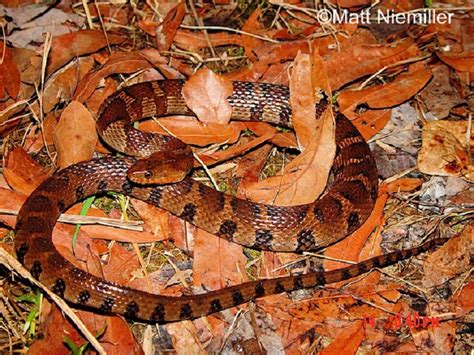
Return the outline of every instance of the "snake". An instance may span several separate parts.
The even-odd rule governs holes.
[[[378,194],[378,176],[375,161],[367,143],[352,123],[340,113],[335,116],[335,132],[336,152],[331,171],[331,178],[323,195],[312,203],[294,206],[280,206],[257,203],[225,194],[196,181],[186,174],[179,174],[180,170],[188,171],[192,166],[192,159],[187,158],[192,151],[187,145],[175,137],[140,131],[134,128],[133,123],[143,118],[178,114],[193,115],[182,95],[184,80],[165,80],[139,83],[123,88],[107,98],[98,113],[97,129],[100,136],[111,148],[127,153],[126,157],[109,155],[75,164],[57,172],[40,184],[21,207],[17,218],[14,249],[18,259],[30,272],[33,277],[61,297],[71,303],[105,313],[120,314],[128,318],[149,322],[162,323],[192,319],[218,312],[266,296],[342,281],[368,272],[375,267],[381,268],[426,251],[445,242],[442,238],[433,239],[417,247],[378,256],[340,269],[256,280],[200,294],[171,297],[140,291],[94,276],[70,263],[57,251],[52,242],[52,231],[60,215],[72,205],[90,196],[113,191],[137,198],[165,210],[187,222],[212,234],[243,246],[259,250],[294,252],[315,251],[335,243],[357,230],[369,217]],[[247,82],[233,82],[233,92],[227,99],[232,107],[232,119],[269,122],[287,128],[293,127],[288,87],[274,84]],[[159,170],[169,164],[166,151],[182,158],[177,174],[171,169],[171,175],[179,175],[175,183],[144,185],[142,181],[160,175],[150,169],[143,157],[152,156],[165,161]],[[323,100],[316,107],[317,116],[329,104]]]

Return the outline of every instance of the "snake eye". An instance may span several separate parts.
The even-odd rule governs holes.
[[[153,177],[153,173],[150,171],[145,171],[144,176],[146,179],[149,179]]]

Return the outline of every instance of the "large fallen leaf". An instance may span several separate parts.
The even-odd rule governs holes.
[[[76,101],[71,101],[71,103],[64,109],[62,113],[54,135],[54,141],[58,154],[58,166],[62,168],[78,162],[91,159],[94,151],[95,146],[98,140],[98,137],[96,132],[95,121],[89,111],[80,103]]]
[[[463,102],[461,95],[456,88],[459,84],[457,77],[449,67],[443,63],[438,63],[438,64],[430,68],[433,74],[433,78],[424,89],[420,92],[419,96],[430,112],[439,119],[443,119],[449,116],[451,110],[456,108],[460,109]]]
[[[76,58],[85,54],[93,53],[106,46],[123,43],[126,39],[126,37],[109,33],[105,36],[103,30],[83,30],[54,37],[52,40],[47,69],[47,73],[50,74],[74,58]]]
[[[343,354],[356,353],[364,337],[364,330],[362,321],[356,321],[353,325],[348,328],[328,346],[319,353],[325,355],[334,354]]]
[[[58,71],[53,74],[46,84],[43,93],[42,98],[43,112],[46,113],[52,110],[57,103],[64,101],[69,100],[78,83],[92,68],[94,64],[94,59],[90,58],[80,58],[69,65]]]
[[[133,73],[142,69],[151,68],[158,64],[163,64],[165,61],[156,50],[147,50],[149,51],[131,52],[116,52],[112,54],[104,66],[97,70],[86,75],[79,83],[73,96],[73,99],[82,102],[88,99],[92,94],[101,80],[110,75],[120,73]]]
[[[473,242],[474,230],[474,223],[469,223],[463,230],[461,234],[452,238],[438,250],[428,255],[423,265],[424,271],[423,282],[425,286],[430,287],[439,285],[461,273],[468,270],[471,266],[470,261],[472,255],[474,255],[474,246]]]
[[[304,83],[295,83],[298,93],[297,95],[305,95],[307,99],[303,100],[293,100],[293,122],[299,141],[302,136],[302,143],[308,144],[300,155],[288,164],[283,175],[272,177],[260,182],[247,186],[244,195],[254,201],[285,206],[303,204],[313,202],[324,190],[335,153],[334,119],[330,107],[316,121],[315,114],[310,110],[311,116],[305,116],[309,108],[304,105],[310,104],[314,109],[314,102],[310,98],[315,87],[327,86],[323,83],[311,83],[310,87],[306,87]],[[324,67],[311,67],[311,63],[303,53],[298,60],[298,65],[294,68],[299,72],[292,75],[291,80],[299,81],[305,78],[304,82],[308,82],[307,78],[312,78],[311,70],[325,70]],[[303,93],[306,89],[310,91],[309,97],[307,92]],[[325,76],[318,76],[321,80]],[[290,96],[295,94],[290,91]],[[302,110],[300,115],[298,110]],[[301,123],[296,121],[301,119]]]
[[[193,276],[193,283],[196,287],[204,285],[210,289],[219,289],[224,287],[241,283],[248,280],[245,270],[245,264],[246,260],[243,252],[243,247],[239,245],[214,236],[198,228],[195,240],[194,249]]]
[[[382,109],[378,110],[369,110],[359,114],[355,116],[352,122],[361,134],[365,140],[367,140],[383,129],[390,120],[392,115],[392,109]]]
[[[156,28],[156,37],[157,49],[160,51],[168,51],[172,43],[178,29],[181,24],[184,17],[186,13],[184,2],[181,2],[169,11],[162,23]]]
[[[185,84],[182,91],[183,96],[187,105],[196,115],[201,122],[227,124],[230,120],[232,109],[226,99],[233,93],[233,87],[231,81],[214,73],[210,70],[206,68],[200,70],[192,77]]]
[[[464,72],[474,73],[474,52],[466,52],[451,54],[446,54],[439,52],[437,52],[438,57],[444,62],[453,68],[459,71]]]
[[[188,50],[192,52],[204,48],[208,48],[210,42],[213,46],[221,46],[225,45],[234,44],[240,45],[242,41],[240,35],[218,32],[220,33],[209,33],[209,41],[205,38],[207,37],[201,32],[198,32],[186,30],[178,30],[174,38],[174,43],[179,47]]]
[[[231,122],[227,125],[215,123],[204,123],[197,121],[194,117],[178,116],[180,119],[172,118],[161,118],[159,121],[160,125],[153,121],[146,121],[140,124],[140,129],[145,131],[166,134],[169,132],[187,144],[191,144],[201,146],[206,146],[210,144],[221,143],[233,144],[238,140],[241,130],[245,129],[245,124],[241,122]],[[165,128],[164,130],[161,125]]]
[[[26,153],[21,147],[18,147],[9,152],[6,158],[6,164],[3,171],[4,176],[8,183],[14,190],[23,194],[28,195],[42,182],[48,177],[49,173]]]
[[[417,45],[411,40],[404,40],[396,45],[367,45],[361,44],[349,47],[331,56],[327,63],[327,69],[331,87],[334,91],[345,84],[359,78],[376,72],[386,66],[417,56],[419,52]]]
[[[296,133],[300,148],[304,149],[308,147],[317,132],[315,120],[316,114],[315,100],[312,80],[308,80],[311,76],[311,57],[307,54],[298,53],[294,61],[290,79],[290,102],[292,109],[292,116],[293,126]]]
[[[375,109],[392,107],[403,103],[414,95],[425,86],[432,76],[431,72],[425,69],[422,69],[417,71],[399,75],[395,80],[387,84],[381,85],[377,85],[361,90],[347,90],[342,92],[338,97],[338,102],[340,106],[340,110],[348,117],[348,111],[355,112],[358,107],[364,105]]]
[[[474,144],[474,134],[466,134],[469,127],[468,121],[456,121],[444,120],[442,121],[433,121],[429,122],[423,127],[422,138],[422,147],[418,156],[418,167],[420,171],[427,174],[449,176],[459,176],[467,180],[474,181],[474,166],[470,157],[470,152]]]
[[[3,99],[6,93],[15,100],[19,94],[20,88],[20,72],[17,66],[13,60],[12,50],[5,45],[3,41],[0,41],[0,47],[2,51],[1,59],[0,64],[0,99]]]

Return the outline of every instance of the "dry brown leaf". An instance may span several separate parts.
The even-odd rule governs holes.
[[[0,41],[1,54],[0,69],[0,99],[3,99],[6,93],[15,100],[19,94],[20,88],[20,72],[16,64],[13,59],[12,50],[5,45],[3,41]]]
[[[203,48],[207,48],[209,45],[205,35],[201,32],[197,32],[186,30],[178,30],[174,38],[174,43],[180,48],[188,50],[192,52]],[[231,34],[227,33],[220,32],[218,33],[209,33],[209,39],[213,46],[221,46],[225,45],[234,44],[240,45],[242,41],[240,35]]]
[[[47,82],[44,89],[42,97],[43,112],[46,113],[50,111],[59,103],[70,99],[78,83],[92,68],[94,64],[94,59],[90,58],[81,58],[60,70],[54,73]]]
[[[459,71],[464,72],[474,73],[474,52],[466,52],[450,54],[446,54],[439,52],[437,52],[438,57],[445,63],[455,69]]]
[[[242,31],[249,33],[259,34],[264,28],[259,20],[261,16],[261,9],[257,7],[252,13],[246,21],[242,27]],[[241,36],[241,46],[244,47],[245,53],[249,59],[253,62],[257,61],[257,57],[255,56],[254,49],[262,46],[265,42],[260,39],[256,38],[252,36]]]
[[[53,145],[53,139],[55,128],[56,130],[57,122],[54,112],[49,112],[43,120],[42,129],[31,130],[25,140],[24,147],[27,152],[31,153],[35,153],[47,146]]]
[[[375,109],[392,107],[403,103],[414,95],[425,86],[432,76],[431,72],[424,69],[399,75],[395,80],[387,84],[381,85],[377,85],[361,90],[348,90],[341,92],[337,99],[340,106],[340,110],[348,117],[348,111],[355,112],[358,107],[362,105],[366,105],[371,108]]]
[[[130,52],[116,52],[112,54],[104,66],[97,70],[86,75],[79,83],[73,96],[73,99],[82,102],[88,99],[92,94],[101,80],[106,77],[112,74],[123,73],[133,73],[139,70],[144,69],[151,68],[155,65],[165,63],[164,59],[156,51],[148,50],[150,51]]]
[[[354,324],[347,329],[345,329],[340,336],[335,339],[332,343],[321,351],[320,354],[326,355],[333,354],[347,354],[356,353],[364,337],[364,333],[363,322],[359,320],[359,321],[354,322]]]
[[[460,293],[455,296],[455,302],[458,307],[461,307],[465,314],[466,314],[473,311],[474,309],[474,297],[471,296],[474,294],[474,281],[471,281],[463,287]]]
[[[170,132],[185,143],[194,145],[203,146],[216,143],[225,143],[230,144],[235,143],[238,139],[241,131],[245,128],[245,124],[241,122],[231,122],[227,125],[215,123],[204,123],[197,121],[194,117],[180,116],[175,116],[172,118],[163,118],[159,119],[160,125],[153,121],[145,121],[140,124],[140,129],[145,131],[163,134]],[[161,124],[165,129],[160,126]]]
[[[271,144],[265,144],[255,149],[244,156],[237,162],[236,177],[241,178],[241,183],[239,185],[239,189],[244,187],[248,183],[253,183],[259,181],[259,175],[262,169],[266,163],[272,148]]]
[[[473,235],[474,237],[474,223],[469,223],[460,234],[452,238],[438,250],[428,255],[423,265],[424,272],[423,281],[424,285],[428,287],[439,285],[461,273],[468,270],[470,266],[470,259],[474,252]]]
[[[200,341],[195,327],[192,321],[184,321],[182,322],[171,323],[166,325],[166,330],[171,338],[172,344],[177,353],[203,355],[208,354],[203,348]]]
[[[404,40],[396,45],[367,45],[361,44],[348,47],[341,51],[331,56],[327,63],[328,76],[331,88],[335,90],[347,83],[366,75],[374,73],[386,66],[417,56],[419,52],[417,45],[411,40]]]
[[[315,99],[312,80],[308,80],[311,76],[312,72],[311,67],[311,55],[299,53],[294,60],[293,68],[290,79],[290,102],[292,109],[292,119],[295,132],[301,149],[306,149],[317,134]]]
[[[108,33],[106,38],[102,30],[82,30],[55,37],[52,40],[48,63],[47,72],[48,76],[50,74],[74,58],[76,58],[85,54],[93,53],[102,48],[108,45],[118,44],[123,43],[126,39],[126,37]]]
[[[274,136],[274,133],[270,132],[255,139],[249,140],[241,144],[237,144],[225,150],[218,151],[213,153],[208,153],[198,155],[202,161],[206,165],[212,165],[217,163],[223,161],[239,156],[269,140]]]
[[[422,138],[422,147],[418,156],[418,167],[420,171],[426,174],[449,176],[458,176],[470,181],[474,181],[474,165],[471,161],[469,152],[474,145],[474,135],[471,133],[468,141],[467,130],[469,126],[468,121],[457,121],[443,120],[429,122],[423,127]]]
[[[232,112],[232,108],[226,99],[233,93],[233,89],[232,82],[224,77],[217,75],[207,68],[200,70],[186,82],[182,90],[183,96],[187,105],[196,115],[201,122],[212,123],[227,124],[230,120]]]
[[[204,285],[210,289],[219,289],[224,287],[241,283],[247,281],[247,276],[245,272],[245,267],[246,259],[243,253],[243,247],[239,245],[217,237],[198,228],[195,240],[194,249],[193,276],[193,285],[198,286]]]
[[[154,237],[155,241],[167,239],[168,237],[172,235],[168,225],[168,219],[169,214],[166,210],[161,209],[137,199],[132,198],[130,201],[142,220],[145,222],[144,229],[150,237]],[[139,241],[133,240],[137,243]]]
[[[392,193],[407,192],[415,190],[421,186],[423,183],[425,181],[421,178],[413,178],[401,177],[396,180],[391,182],[387,184],[387,189],[388,193]]]
[[[307,109],[299,104],[310,104],[314,109],[314,101],[303,102],[299,100],[294,100],[292,109],[294,117],[293,122],[297,136],[301,135],[306,146],[305,150],[287,166],[283,175],[272,177],[260,182],[247,186],[244,195],[254,201],[279,205],[295,205],[313,202],[324,190],[335,153],[334,120],[330,107],[325,111],[317,121],[313,112],[309,117],[304,115]],[[302,73],[293,73],[291,80],[303,80],[307,82],[307,78],[312,77],[311,70],[325,70],[324,67],[311,67],[311,61],[304,55],[300,55],[301,60],[295,70]],[[314,86],[322,83],[312,83],[310,90],[312,94]],[[301,124],[295,121],[302,119]],[[302,115],[297,112],[302,109]],[[303,95],[300,91],[297,95]],[[294,95],[291,91],[289,95]]]
[[[384,128],[386,124],[390,121],[391,117],[392,109],[384,109],[380,110],[369,110],[355,116],[352,122],[361,134],[366,141]],[[346,116],[350,118],[352,115]]]
[[[162,23],[156,28],[156,39],[157,49],[160,51],[168,51],[172,43],[178,29],[186,13],[184,2],[181,2],[169,11]]]
[[[76,101],[71,101],[69,105],[64,109],[62,113],[54,134],[54,143],[58,153],[58,167],[63,168],[81,161],[88,160],[92,158],[95,146],[98,140],[95,124],[95,121],[89,111],[80,103]]]
[[[23,194],[28,195],[42,182],[49,176],[49,173],[39,164],[28,155],[21,147],[18,147],[11,151],[10,151],[6,158],[6,164],[3,171],[3,174],[8,183],[14,190]]]
[[[327,176],[335,153],[334,132],[334,125],[332,113],[327,109],[318,122],[320,128],[319,135],[313,138],[308,146],[300,155],[287,165],[284,175],[272,177],[258,183],[250,185],[245,192],[246,197],[254,201],[265,203],[273,203],[277,205],[295,205],[313,202],[325,188]]]

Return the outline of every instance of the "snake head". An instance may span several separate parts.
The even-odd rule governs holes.
[[[188,154],[183,154],[179,152],[166,152],[154,152],[150,157],[140,160],[128,170],[127,175],[131,181],[142,185],[161,185],[175,183],[184,179],[193,166],[193,156]]]

